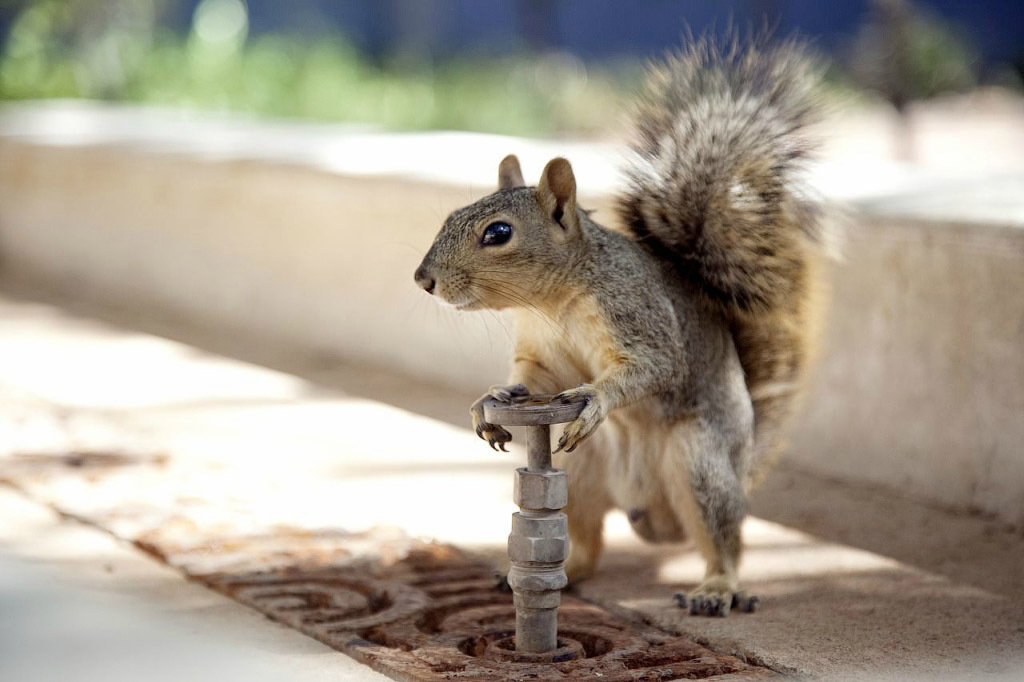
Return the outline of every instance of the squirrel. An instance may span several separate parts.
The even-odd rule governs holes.
[[[816,70],[800,43],[723,48],[705,38],[651,67],[633,114],[634,135],[624,189],[617,199],[618,229],[602,227],[577,202],[575,174],[566,158],[548,162],[536,187],[526,186],[517,157],[509,155],[498,165],[498,191],[450,214],[415,273],[416,284],[459,310],[509,310],[516,326],[510,383],[492,387],[471,409],[474,428],[495,449],[512,439],[504,428],[484,421],[484,399],[509,400],[531,394],[557,394],[555,400],[585,399],[585,408],[556,441],[555,464],[568,472],[570,553],[566,568],[570,583],[592,576],[601,551],[604,516],[614,508],[625,510],[636,534],[650,542],[676,542],[692,537],[706,562],[705,580],[678,601],[693,614],[726,615],[731,607],[755,604],[738,585],[742,522],[747,512],[747,495],[759,471],[777,449],[807,368],[820,315],[821,217],[799,179],[803,163],[815,146],[807,127],[819,116],[814,93]]]

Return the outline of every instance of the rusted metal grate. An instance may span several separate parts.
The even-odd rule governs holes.
[[[517,654],[514,650],[515,614],[510,595],[496,590],[492,566],[447,546],[427,546],[389,567],[377,570],[335,568],[324,570],[283,569],[243,576],[216,574],[197,577],[205,584],[389,675],[401,680],[604,680],[613,681],[699,679],[727,676],[731,679],[776,677],[771,671],[749,665],[736,658],[715,653],[695,643],[617,616],[567,595],[559,611],[559,648],[552,654]]]
[[[399,680],[604,680],[611,681],[701,679],[728,680],[779,677],[773,671],[724,655],[565,594],[559,612],[558,647],[554,653],[526,655],[514,652],[515,614],[511,595],[497,590],[491,564],[451,546],[419,542],[392,528],[358,532],[254,522],[250,511],[262,504],[255,487],[249,505],[239,505],[237,496],[226,500],[197,497],[193,490],[220,491],[224,472],[184,467],[162,457],[135,457],[102,453],[79,453],[67,456],[26,456],[0,459],[0,479],[67,515],[107,530],[202,583]]]

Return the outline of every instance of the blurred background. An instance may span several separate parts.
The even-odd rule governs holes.
[[[395,128],[469,130],[534,135],[559,134],[601,136],[614,125],[619,102],[644,61],[678,45],[684,32],[723,34],[730,28],[772,32],[776,37],[805,36],[830,60],[828,88],[853,100],[880,96],[902,109],[908,101],[995,85],[1020,93],[1024,54],[1024,8],[1013,0],[852,1],[825,4],[811,0],[660,0],[636,6],[611,0],[500,0],[484,3],[467,0],[385,0],[378,2],[235,0],[6,0],[0,4],[0,99],[81,98],[248,112],[266,115],[379,124]]]
[[[502,315],[457,313],[439,306],[413,284],[413,271],[448,213],[494,190],[498,160],[516,152],[530,183],[554,155],[572,160],[582,204],[611,227],[628,106],[647,62],[700,34],[804,38],[823,63],[821,148],[806,177],[826,206],[838,241],[827,273],[832,301],[815,370],[787,452],[752,498],[744,575],[769,611],[697,626],[664,597],[701,579],[693,547],[644,547],[618,512],[610,514],[605,570],[581,595],[780,670],[818,679],[957,679],[967,674],[1019,680],[1024,659],[1024,27],[1021,0],[490,0],[0,0],[0,484],[0,680],[192,678],[217,670],[229,679],[378,679],[367,670],[180,577],[394,561],[415,541],[447,543],[501,557],[511,509],[511,471],[524,453],[494,454],[469,431],[468,404],[505,377],[513,329]]]

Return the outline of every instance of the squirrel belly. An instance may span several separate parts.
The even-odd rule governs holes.
[[[622,232],[602,228],[576,202],[576,180],[570,162],[558,157],[547,164],[536,187],[527,186],[517,159],[509,155],[498,166],[498,191],[450,214],[415,273],[415,281],[428,293],[462,310],[510,310],[516,322],[513,363],[507,385],[494,386],[470,408],[474,429],[495,448],[512,439],[506,429],[484,421],[483,400],[531,392],[584,401],[586,406],[555,443],[557,465],[567,470],[569,483],[570,581],[592,574],[601,552],[604,514],[614,507],[625,510],[639,536],[655,542],[692,538],[707,562],[706,580],[687,597],[692,611],[724,616],[737,593],[742,521],[746,513],[746,495],[759,463],[777,449],[806,369],[819,314],[819,220],[800,181],[801,163],[814,146],[805,128],[815,117],[813,70],[797,46],[721,50],[702,40],[653,70],[635,112],[635,133],[626,186],[617,203]]]

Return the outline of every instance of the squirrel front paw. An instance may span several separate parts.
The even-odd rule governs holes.
[[[525,385],[520,383],[512,385],[494,385],[489,388],[486,397],[491,397],[501,402],[510,402],[515,398],[529,396],[529,391]]]
[[[559,441],[555,453],[564,450],[570,453],[586,438],[595,430],[604,419],[607,413],[606,401],[602,392],[592,385],[585,384],[573,389],[567,390],[555,396],[554,401],[573,402],[581,399],[585,401],[586,405],[576,420],[567,425]]]
[[[511,402],[514,398],[530,395],[527,388],[524,384],[496,385],[489,388],[487,393],[475,402],[471,408],[471,412],[475,433],[482,439],[486,440],[492,449],[508,452],[504,445],[512,440],[511,434],[505,429],[499,425],[491,424],[485,421],[484,417],[483,404],[487,399],[493,399],[503,402]]]

